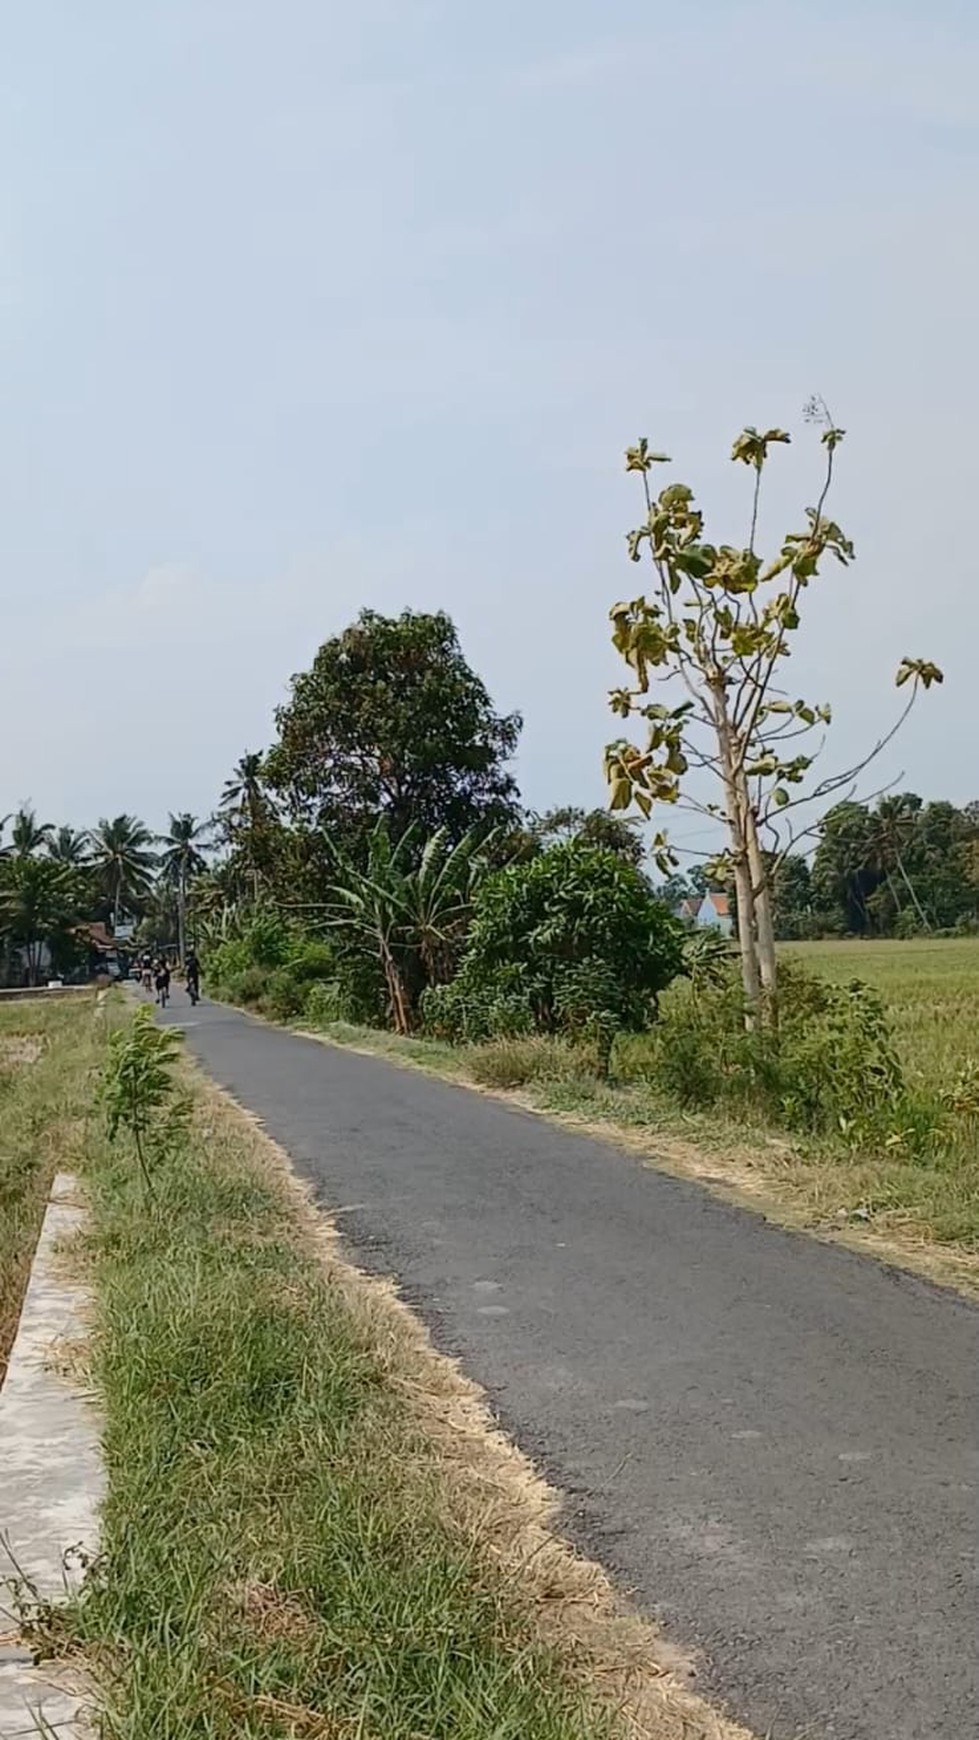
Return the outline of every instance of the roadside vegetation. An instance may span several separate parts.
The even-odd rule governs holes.
[[[22,804],[12,815],[0,816],[0,988],[43,986],[53,978],[85,983],[111,963],[114,971],[124,971],[138,945],[163,947],[183,957],[188,894],[191,880],[207,867],[203,848],[210,826],[187,813],[170,816],[167,832],[157,837],[136,818],[127,814],[101,819],[93,829],[81,829],[40,820],[31,804]]]
[[[83,997],[84,1009],[54,1001],[47,1004],[31,1001],[0,1005],[0,1379],[2,1383],[54,1171],[72,1169],[80,1150],[87,1106],[84,1061],[94,1001]]]
[[[792,1223],[877,1244],[882,1253],[971,1291],[979,1287],[979,1104],[973,1060],[979,1011],[979,941],[872,945],[853,943],[806,947],[807,976],[797,977],[790,954],[784,981],[787,1012],[779,1053],[768,1054],[732,1019],[732,970],[704,990],[695,976],[676,982],[662,998],[660,1020],[650,1033],[617,1037],[607,1079],[587,1046],[539,1036],[513,1037],[463,1047],[419,1037],[407,1039],[343,1022],[327,1023],[322,1036],[494,1091],[515,1093],[525,1105],[620,1139],[658,1165],[707,1182]],[[854,972],[864,966],[875,990],[852,989]]]
[[[815,1218],[858,1217],[865,1225],[970,1248],[976,1241],[975,1178],[979,1045],[945,1043],[862,971],[871,955],[858,953],[844,973],[821,972],[821,955],[785,951],[809,939],[961,937],[964,961],[979,930],[979,806],[898,793],[857,802],[859,780],[942,673],[929,659],[905,658],[896,672],[897,708],[872,745],[834,773],[817,766],[832,707],[788,692],[786,659],[803,631],[808,597],[855,554],[829,507],[844,434],[817,398],[806,409],[820,457],[817,502],[765,557],[757,545],[763,479],[790,437],[781,429],[743,430],[730,455],[746,481],[744,543],[713,543],[687,483],[653,484],[669,461],[642,440],[627,451],[626,468],[640,492],[641,518],[626,544],[646,588],[608,613],[625,680],[609,697],[614,715],[644,740],[619,739],[606,749],[609,809],[526,812],[511,771],[522,719],[498,711],[445,612],[362,613],[292,679],[268,748],[241,756],[208,823],[178,810],[161,837],[124,814],[84,835],[50,828],[22,805],[0,847],[0,970],[36,976],[42,956],[81,946],[73,912],[138,919],[134,947],[198,949],[207,990],[272,1018],[336,1032],[351,1027],[452,1051],[459,1071],[515,1088],[544,1080],[592,1105],[618,1095],[613,1121],[732,1133],[768,1154],[776,1194],[803,1196]],[[687,808],[716,831],[718,852],[681,872],[662,818]],[[938,986],[933,1026],[966,1029]],[[727,906],[696,908],[704,892],[725,895]],[[731,935],[696,929],[715,914]]]
[[[192,888],[211,993],[269,1016],[399,1053],[485,1085],[529,1094],[537,1104],[645,1133],[659,1154],[669,1133],[695,1171],[734,1174],[813,1225],[856,1225],[898,1241],[939,1243],[970,1254],[979,1248],[979,1072],[973,1040],[925,1055],[906,1026],[899,999],[885,997],[860,973],[862,954],[837,978],[819,972],[819,957],[776,951],[777,985],[755,914],[749,963],[742,943],[684,929],[671,908],[695,883],[728,891],[737,927],[745,925],[729,849],[692,879],[671,870],[666,836],[652,842],[665,879],[658,887],[643,871],[643,841],[631,816],[565,809],[527,818],[489,760],[510,742],[514,721],[496,721],[484,691],[443,629],[409,613],[397,620],[367,616],[324,648],[277,717],[278,739],[266,757],[244,757],[223,807],[226,857]],[[813,866],[792,849],[794,833],[752,849],[753,876],[764,876],[773,939],[840,930],[858,913],[867,929],[913,931],[947,918],[962,935],[962,960],[972,959],[968,932],[979,920],[979,812],[905,796],[896,806],[832,805],[819,821]],[[646,708],[655,757],[628,786],[649,798],[650,769],[661,759],[659,799],[681,800],[690,753],[688,713],[666,719],[658,702]],[[840,529],[824,526],[815,544],[788,539],[771,580],[788,573],[792,621],[822,547],[850,559]],[[648,602],[613,614],[617,642],[647,683],[662,622]],[[686,583],[678,563],[700,526],[688,499],[668,493],[661,534],[672,539],[665,595]],[[808,706],[785,715],[773,673],[785,647],[776,631],[767,638],[764,731],[812,730]],[[772,820],[801,803],[805,756],[784,768],[778,751],[775,770],[757,771]],[[486,789],[481,793],[442,708],[469,692]],[[723,582],[741,598],[767,582],[754,557]],[[898,673],[911,692],[939,679],[933,666]],[[701,614],[716,605],[720,580],[700,588]],[[621,761],[611,758],[618,803],[626,797]],[[729,556],[706,545],[696,561],[729,564]],[[398,811],[408,789],[414,809]]]
[[[57,1077],[27,1074],[20,1121],[43,1125],[48,1088],[85,1133],[75,1155],[89,1198],[92,1225],[76,1253],[94,1293],[90,1378],[103,1416],[108,1489],[100,1557],[66,1608],[27,1615],[28,1637],[40,1654],[78,1653],[90,1672],[102,1735],[119,1739],[315,1735],[337,1740],[526,1740],[627,1740],[627,1736],[722,1736],[729,1731],[662,1666],[652,1628],[618,1613],[603,1573],[573,1556],[553,1533],[554,1501],[527,1465],[492,1429],[478,1392],[432,1351],[419,1325],[385,1287],[348,1267],[327,1225],[312,1211],[280,1154],[248,1119],[174,1055],[174,1035],[116,1007],[107,1022],[75,1004],[43,1008],[43,1035],[58,1051]]]

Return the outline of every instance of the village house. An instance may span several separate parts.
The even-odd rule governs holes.
[[[682,900],[675,909],[675,916],[692,928],[712,930],[724,938],[732,937],[734,930],[728,895],[720,892],[710,892],[702,896],[693,896]]]

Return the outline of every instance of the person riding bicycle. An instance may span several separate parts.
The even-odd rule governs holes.
[[[186,956],[185,967],[185,980],[187,990],[192,1002],[196,1004],[200,994],[200,965],[196,952],[192,948]]]

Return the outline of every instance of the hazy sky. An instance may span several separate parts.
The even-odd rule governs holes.
[[[979,284],[979,10],[972,0],[766,0],[616,0],[343,0],[34,0],[5,6],[0,73],[0,812],[31,795],[47,818],[83,823],[128,808],[159,825],[171,807],[208,811],[238,754],[265,745],[289,676],[361,608],[447,607],[499,704],[526,714],[518,776],[530,804],[600,801],[602,744],[617,733],[605,697],[618,672],[608,645],[607,606],[637,589],[622,537],[639,514],[621,450],[645,432],[699,490],[717,538],[744,538],[748,476],[726,457],[743,422],[788,424],[798,442],[775,459],[765,524],[776,535],[812,500],[819,451],[798,412],[816,389],[848,431],[835,507],[859,554],[815,593],[792,684],[836,706],[835,756],[850,758],[894,711],[893,670],[902,654],[928,655],[946,668],[882,770],[929,795],[978,796],[979,598],[974,522]]]

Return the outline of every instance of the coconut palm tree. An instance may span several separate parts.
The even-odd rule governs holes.
[[[211,825],[208,821],[201,822],[189,811],[169,816],[169,832],[161,837],[159,843],[164,848],[160,862],[162,880],[176,892],[178,917],[178,941],[180,960],[183,965],[186,953],[186,912],[188,887],[192,878],[206,870],[205,848]]]
[[[913,845],[921,801],[914,793],[902,793],[881,798],[870,820],[870,861],[873,867],[886,882],[891,893],[896,910],[900,911],[901,901],[894,880],[895,873],[901,877],[923,929],[930,929],[929,920],[908,873],[905,860]]]
[[[87,831],[74,829],[67,825],[63,825],[49,836],[47,843],[48,854],[55,861],[72,868],[83,868],[89,863],[91,851],[91,839]]]
[[[150,896],[157,859],[152,847],[154,836],[137,818],[125,813],[112,819],[102,818],[90,837],[92,864],[100,894],[109,903],[116,922],[126,910],[138,910]]]
[[[223,790],[218,810],[217,819],[250,881],[253,900],[258,901],[263,874],[267,872],[269,859],[269,837],[275,811],[264,783],[264,756],[250,751],[240,758]]]
[[[265,791],[263,778],[264,758],[260,753],[248,752],[241,756],[223,790],[219,806],[220,814],[231,822],[243,823],[253,827],[260,824],[268,813],[269,801]]]
[[[7,850],[11,855],[20,858],[31,857],[48,845],[52,831],[51,824],[38,822],[35,809],[30,804],[22,804],[14,814],[10,844]]]

